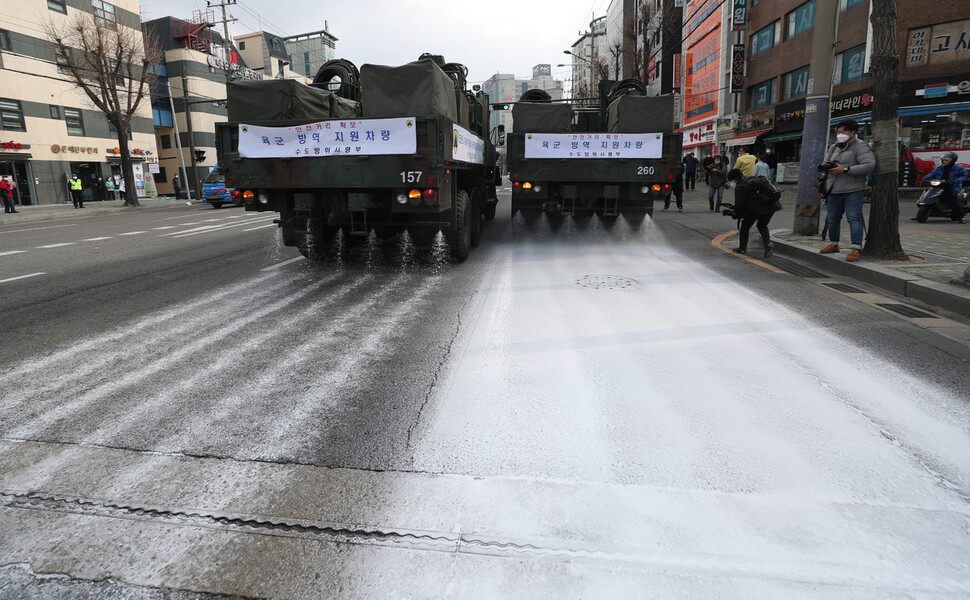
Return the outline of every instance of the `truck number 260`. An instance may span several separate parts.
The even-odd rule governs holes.
[[[637,173],[639,175],[653,175],[656,169],[652,166],[639,166]]]
[[[402,182],[407,183],[416,183],[420,182],[422,171],[402,171],[400,174],[402,178]]]

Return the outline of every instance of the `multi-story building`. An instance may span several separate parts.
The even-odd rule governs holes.
[[[143,30],[161,44],[162,62],[155,67],[159,82],[152,96],[151,105],[158,151],[158,166],[154,178],[160,194],[174,193],[171,181],[174,174],[181,173],[182,187],[185,191],[199,189],[198,184],[216,164],[215,141],[215,123],[226,120],[226,79],[262,79],[264,75],[247,68],[232,46],[227,51],[224,39],[212,27],[213,21],[203,13],[197,13],[190,21],[167,16],[144,23]],[[202,152],[204,157],[197,165],[196,173],[191,173],[192,149]],[[189,117],[192,132],[189,136]]]
[[[283,37],[264,31],[234,36],[241,61],[254,71],[261,73],[268,78],[277,78],[298,79],[305,82],[312,80],[314,73],[308,76],[291,68],[290,54],[287,48],[287,43]]]
[[[596,98],[598,82],[610,68],[610,56],[607,50],[607,16],[602,16],[592,20],[588,31],[582,34],[566,53],[572,55],[571,93],[573,98]]]
[[[0,28],[0,163],[0,175],[12,176],[15,186],[15,201],[21,204],[48,204],[68,201],[68,178],[77,173],[84,183],[85,201],[98,200],[96,180],[120,173],[120,157],[114,152],[119,140],[105,116],[70,80],[63,66],[59,66],[54,46],[48,39],[42,24],[49,21],[54,27],[67,27],[77,14],[93,13],[100,18],[137,32],[141,25],[138,0],[87,1],[51,0],[23,0],[6,12],[16,12],[17,18],[6,18]],[[146,100],[130,122],[129,145],[135,167],[139,195],[154,194],[153,179],[144,164],[155,160],[155,145],[150,106]]]
[[[292,71],[299,73],[312,80],[322,65],[328,61],[336,58],[336,43],[339,39],[329,32],[326,20],[324,30],[306,33],[282,38],[288,53],[289,66]]]
[[[970,21],[965,0],[937,0],[929,11],[919,0],[899,0],[896,31],[899,56],[899,108],[901,141],[919,158],[936,161],[943,150],[952,149],[961,154],[961,162],[970,163],[970,130]],[[773,145],[780,161],[794,163],[799,161],[815,21],[815,0],[760,1],[751,6],[746,59],[745,89],[741,97],[743,105],[735,138],[758,149]],[[830,116],[833,122],[852,117],[862,124],[861,137],[867,136],[873,99],[869,60],[871,51],[870,0],[840,0]]]

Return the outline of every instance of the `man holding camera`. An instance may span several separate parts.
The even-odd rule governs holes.
[[[851,248],[846,257],[847,261],[853,262],[859,260],[862,247],[864,231],[863,214],[864,191],[868,174],[874,171],[876,164],[875,156],[867,144],[857,138],[858,124],[854,119],[846,119],[839,124],[836,130],[837,136],[837,143],[830,147],[826,154],[825,163],[819,166],[819,170],[827,172],[826,188],[828,192],[827,205],[827,223],[830,243],[819,252],[824,254],[839,253],[840,228],[843,212],[846,216],[850,230]]]
[[[774,247],[771,241],[768,225],[774,213],[782,209],[779,199],[780,195],[765,177],[757,176],[745,177],[740,169],[734,168],[726,174],[729,186],[735,189],[735,204],[722,213],[727,216],[732,216],[740,220],[739,233],[739,247],[733,251],[740,254],[746,254],[750,228],[755,222],[762,238],[765,258],[771,257]]]

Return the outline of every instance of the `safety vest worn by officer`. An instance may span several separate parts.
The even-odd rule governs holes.
[[[70,187],[71,191],[78,191],[82,190],[82,183],[80,179],[76,178],[72,178],[70,181]]]

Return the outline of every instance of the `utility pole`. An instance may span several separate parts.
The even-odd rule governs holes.
[[[817,166],[823,162],[828,136],[836,38],[839,27],[839,0],[817,0],[813,33],[813,41],[806,104],[793,232],[802,235],[817,235],[819,230],[820,212],[820,200],[816,186],[818,174]]]
[[[207,6],[211,7],[216,6],[220,7],[222,12],[222,21],[224,32],[224,57],[226,61],[226,77],[228,82],[233,72],[231,57],[231,41],[229,35],[229,23],[238,20],[227,16],[226,10],[227,6],[236,4],[238,0],[223,0],[217,3],[212,0],[207,0]]]
[[[197,165],[191,114],[191,105],[189,99],[188,81],[186,71],[183,67],[182,81],[184,110],[190,147],[190,157],[192,178],[186,180],[186,183],[192,182],[195,190],[197,199],[201,199],[201,188],[197,176]],[[193,188],[189,188],[189,196],[191,197]]]

